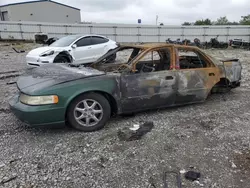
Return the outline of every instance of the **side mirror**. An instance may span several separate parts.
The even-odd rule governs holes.
[[[77,46],[78,45],[74,44],[72,46],[73,49],[77,48]]]

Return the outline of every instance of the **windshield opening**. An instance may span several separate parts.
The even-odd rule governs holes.
[[[56,41],[49,46],[53,47],[66,47],[68,46],[80,37],[79,35],[71,35],[69,36],[63,37]]]
[[[128,64],[142,52],[143,51],[139,48],[131,47],[119,47],[117,48],[116,48],[107,53],[96,61],[95,63],[105,64],[109,63],[120,64]]]
[[[89,66],[97,69],[100,71],[117,73],[126,72],[130,72],[132,67],[130,64],[132,63],[135,58],[136,58],[142,53],[143,49],[134,47],[128,47],[122,46],[124,47],[118,47],[105,54],[105,55],[100,58],[94,63]]]

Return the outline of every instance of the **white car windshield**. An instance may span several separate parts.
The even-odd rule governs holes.
[[[54,47],[64,47],[68,46],[72,43],[77,39],[81,37],[82,36],[76,35],[72,35],[64,37],[63,37],[56,41],[49,46]]]

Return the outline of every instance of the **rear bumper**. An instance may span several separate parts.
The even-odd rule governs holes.
[[[17,95],[9,101],[9,105],[11,110],[15,115],[15,116],[23,122],[30,125],[35,126],[64,125],[65,123],[65,108],[59,108],[55,106],[52,105],[34,106],[25,105],[19,101],[19,96]]]

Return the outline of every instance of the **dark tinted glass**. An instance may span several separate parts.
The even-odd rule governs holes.
[[[84,38],[83,38],[76,42],[77,47],[87,46],[91,45],[91,37],[86,37]]]
[[[100,44],[108,42],[108,39],[107,39],[100,37],[92,37],[92,43],[93,45],[98,44]]]

